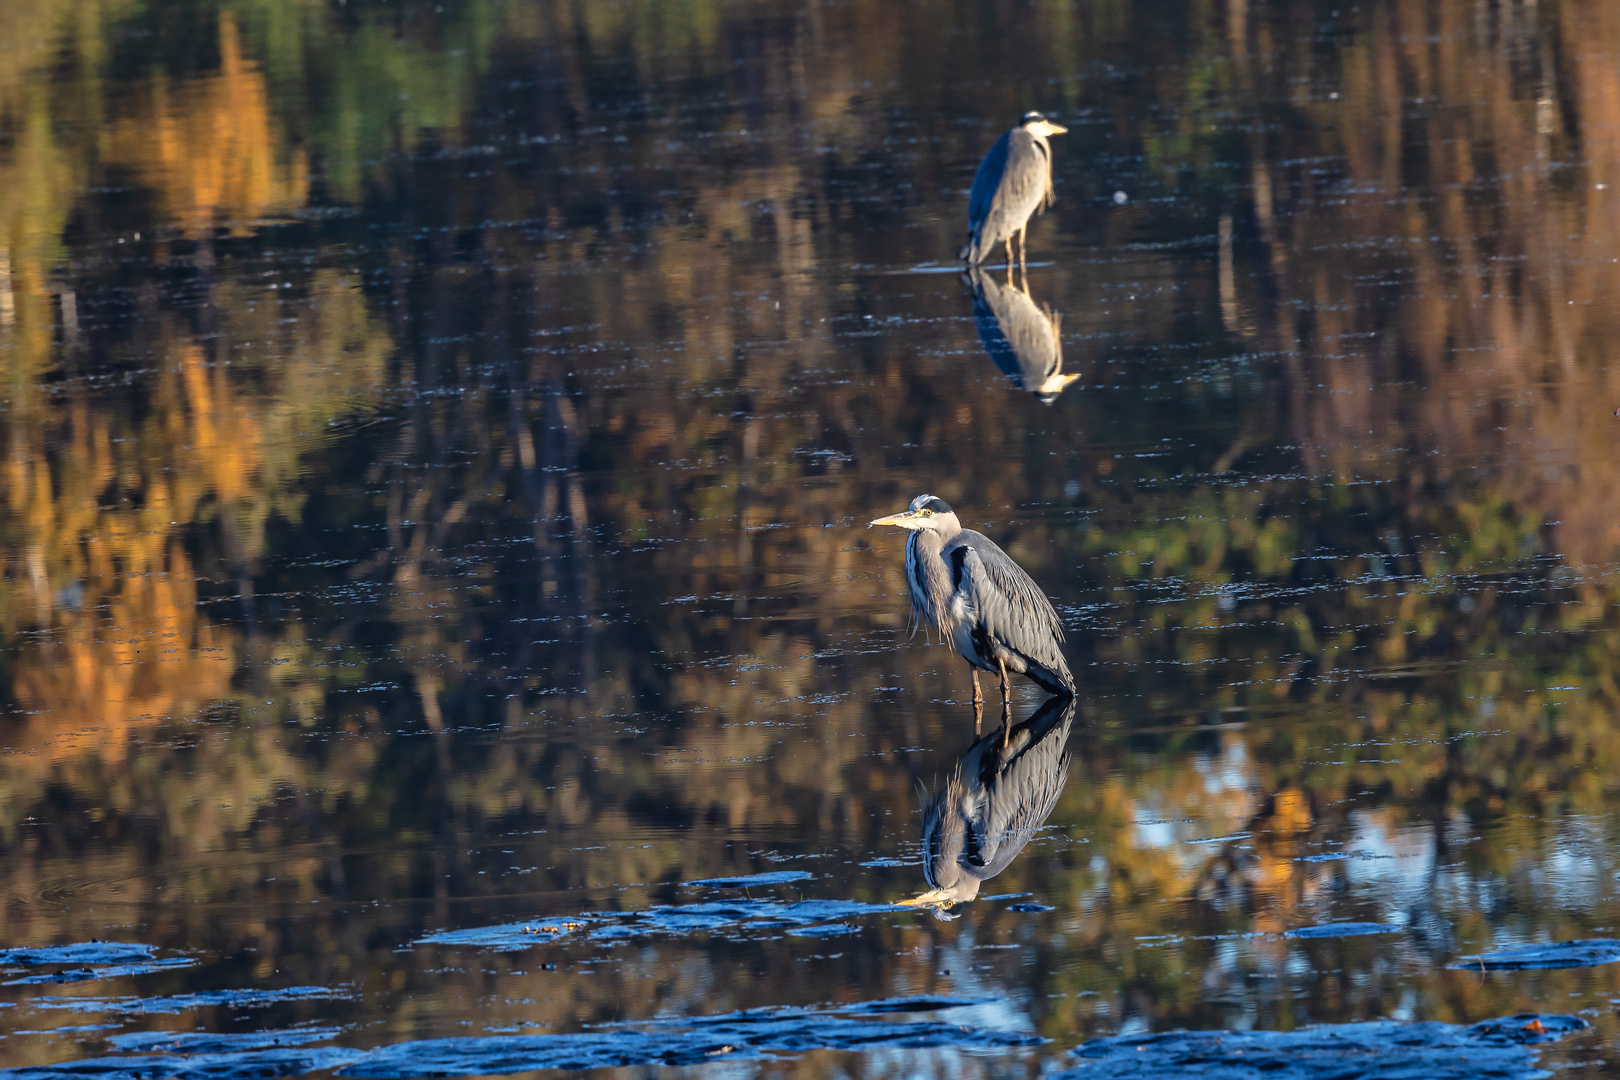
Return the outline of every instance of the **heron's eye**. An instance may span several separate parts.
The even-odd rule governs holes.
[[[922,516],[933,516],[933,511],[928,509],[921,510]]]

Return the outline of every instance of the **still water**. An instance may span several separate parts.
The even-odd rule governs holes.
[[[124,1077],[504,1073],[541,1067],[857,1076],[1151,1076],[1210,1049],[1195,1040],[1080,1044],[1182,1029],[1288,1032],[1222,1044],[1300,1074],[1355,1047],[1377,1074],[1524,1076],[1533,1064],[1620,1077],[1620,452],[1620,7],[1602,0],[1055,0],[954,2],[48,0],[0,6],[0,693],[0,1062],[26,1076]],[[948,919],[892,904],[926,889],[918,857],[923,794],[1000,753],[997,709],[976,742],[966,664],[907,629],[901,534],[863,526],[926,491],[999,543],[1054,597],[1081,694],[1067,715],[1020,679],[1011,716],[1024,764],[1061,791],[1008,866]],[[1028,276],[957,273],[967,189],[983,150],[1030,107],[1069,126],[1054,142],[1056,204],[1030,228]]]

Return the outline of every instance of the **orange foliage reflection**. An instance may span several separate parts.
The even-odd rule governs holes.
[[[178,84],[164,75],[154,78],[144,98],[135,98],[130,114],[113,123],[107,133],[109,160],[132,166],[157,193],[163,216],[179,225],[187,236],[201,237],[218,224],[228,224],[232,236],[248,235],[256,219],[294,211],[308,199],[308,165],[303,151],[286,147],[273,126],[265,81],[256,64],[244,58],[235,17],[228,10],[219,15],[220,73]]]

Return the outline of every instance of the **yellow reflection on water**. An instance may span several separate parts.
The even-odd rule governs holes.
[[[105,154],[110,164],[130,166],[154,192],[163,218],[177,225],[187,237],[201,237],[218,224],[228,224],[230,236],[248,236],[256,220],[301,208],[308,195],[308,164],[304,153],[275,131],[265,79],[256,64],[244,58],[236,19],[228,9],[219,14],[219,73],[178,82],[160,74],[117,110],[105,133]]]

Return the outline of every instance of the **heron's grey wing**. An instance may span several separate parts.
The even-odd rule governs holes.
[[[1068,779],[1071,757],[1061,750],[1055,761],[1004,781],[990,794],[975,847],[978,858],[974,870],[975,876],[986,879],[999,873],[1008,866],[1050,816]]]
[[[977,169],[970,193],[969,210],[969,226],[973,229],[983,222],[988,214],[1006,168],[1011,132],[1005,132],[987,153]]]
[[[1010,364],[997,360],[998,366],[1025,389],[1033,391],[1040,389],[1047,379],[1061,364],[1061,346],[1056,324],[1050,314],[1038,307],[1030,295],[1019,289],[997,285],[992,280],[984,290],[986,304],[993,312],[1010,353]]]
[[[921,844],[924,877],[930,888],[941,888],[942,872],[948,862],[955,860],[954,846],[951,842],[952,825],[947,816],[950,809],[949,782],[926,800],[923,809]]]
[[[924,876],[931,888],[949,888],[957,882],[961,873],[980,876],[976,868],[983,858],[979,848],[985,832],[980,824],[985,818],[985,792],[977,781],[978,765],[971,749],[947,780],[929,800],[924,809],[922,828],[922,852]]]
[[[1052,814],[1068,780],[1072,758],[1066,747],[1075,710],[1073,700],[1064,703],[1061,722],[1038,731],[1035,741],[1007,762],[986,788],[982,815],[974,821],[979,832],[977,847],[983,864],[975,873],[985,879],[1004,870]]]
[[[976,613],[979,621],[996,640],[1046,666],[1067,670],[1055,643],[1063,640],[1062,626],[1049,600],[1027,573],[990,539],[973,530],[964,530],[946,546],[944,554],[951,567],[956,591]]]
[[[1022,386],[1024,377],[1017,351],[1002,321],[1001,310],[1007,306],[1003,295],[1007,290],[991,277],[986,277],[976,267],[968,279],[973,292],[975,323],[982,345],[996,367],[1010,379]]]

